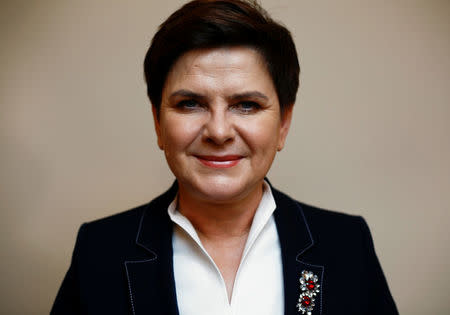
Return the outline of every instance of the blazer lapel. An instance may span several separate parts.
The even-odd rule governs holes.
[[[147,256],[145,259],[137,260],[129,260],[125,261],[125,267],[130,297],[130,302],[133,315],[146,315],[150,314],[155,315],[178,315],[173,269],[172,238],[172,223],[167,213],[167,208],[169,204],[175,196],[177,188],[175,183],[166,193],[151,202],[143,213],[137,235],[136,240],[136,244],[146,252]]]
[[[274,215],[281,246],[283,267],[285,304],[285,315],[296,315],[300,314],[297,305],[299,302],[299,298],[301,291],[299,280],[303,270],[310,271],[319,278],[320,289],[323,289],[323,282],[324,266],[309,264],[301,260],[303,254],[311,248],[315,244],[308,224],[300,204],[287,196],[272,188],[273,193],[277,206]],[[311,315],[322,315],[322,295],[320,291],[315,299],[315,305]]]

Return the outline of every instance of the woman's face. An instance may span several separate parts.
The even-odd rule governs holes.
[[[179,58],[169,73],[163,89],[159,120],[154,115],[159,147],[164,151],[169,166],[179,182],[180,193],[187,193],[192,198],[209,202],[232,202],[242,200],[253,194],[260,194],[263,180],[269,169],[277,151],[283,147],[289,128],[292,107],[288,108],[282,120],[280,116],[280,108],[274,85],[260,55],[254,49],[243,47],[231,47],[190,51]]]

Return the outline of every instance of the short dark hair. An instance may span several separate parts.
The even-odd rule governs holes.
[[[144,71],[149,99],[159,115],[163,88],[168,74],[177,59],[190,50],[231,46],[245,46],[253,48],[260,53],[264,60],[277,92],[281,112],[289,106],[294,104],[299,84],[299,78],[300,68],[294,42],[289,31],[282,25],[274,21],[268,14],[256,1],[234,0],[195,0],[189,2],[173,13],[165,22],[161,24],[151,43],[146,55],[144,63]]]

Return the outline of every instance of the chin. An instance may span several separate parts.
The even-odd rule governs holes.
[[[206,201],[224,203],[228,202],[241,200],[247,197],[253,190],[254,182],[252,186],[252,184],[245,181],[241,179],[223,178],[219,177],[220,178],[210,178],[197,183],[194,187],[192,187],[194,193],[200,198]]]

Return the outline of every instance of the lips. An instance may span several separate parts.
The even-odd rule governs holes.
[[[226,155],[222,156],[202,155],[195,155],[195,156],[203,165],[214,168],[228,168],[232,167],[236,165],[240,162],[243,157],[239,155]]]

